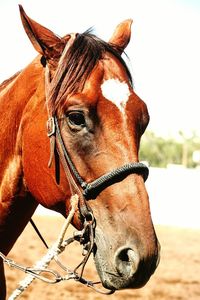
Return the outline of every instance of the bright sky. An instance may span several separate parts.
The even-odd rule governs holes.
[[[153,130],[159,134],[170,134],[174,135],[181,129],[187,133],[197,129],[200,133],[199,121],[200,117],[200,19],[200,0],[126,0],[121,1],[111,0],[103,0],[99,1],[89,0],[52,0],[0,0],[0,26],[1,38],[0,61],[0,81],[4,80],[26,65],[35,57],[36,53],[23,30],[20,19],[17,4],[21,3],[29,16],[61,36],[70,32],[82,32],[92,26],[96,27],[94,32],[103,39],[108,39],[116,25],[124,19],[131,18],[135,21],[132,27],[132,39],[126,51],[131,61],[131,68],[134,80],[135,90],[140,97],[147,103],[151,118],[149,129]]]

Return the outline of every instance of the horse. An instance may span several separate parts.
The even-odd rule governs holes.
[[[78,229],[83,228],[84,221],[94,218],[94,244],[92,249],[95,265],[103,286],[107,289],[115,290],[141,288],[148,282],[158,265],[160,248],[151,217],[149,200],[145,185],[149,169],[139,161],[139,152],[140,140],[149,122],[149,116],[146,104],[134,92],[131,74],[127,65],[122,56],[130,40],[132,20],[128,19],[118,24],[107,43],[88,30],[83,33],[73,33],[60,37],[30,18],[20,5],[20,13],[23,26],[27,35],[38,54],[30,64],[0,85],[0,138],[1,142],[0,153],[0,251],[7,255],[24,229],[39,204],[58,212],[66,218],[70,210],[70,198],[72,194],[78,194],[80,200],[71,224]],[[6,283],[2,259],[0,261],[0,299],[4,300],[6,296]]]

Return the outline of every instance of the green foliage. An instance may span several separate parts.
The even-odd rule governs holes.
[[[157,136],[152,131],[147,131],[142,138],[140,148],[140,161],[148,161],[150,166],[159,167],[165,167],[169,164],[181,164],[187,167],[195,167],[199,164],[193,161],[193,152],[200,149],[200,138],[194,133],[190,138],[186,138],[182,132],[179,132],[179,136],[178,140],[173,138],[165,138]]]

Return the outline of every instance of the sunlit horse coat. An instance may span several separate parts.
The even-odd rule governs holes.
[[[63,140],[71,159],[82,178],[87,182],[92,181],[102,175],[129,163],[139,162],[138,154],[140,139],[148,123],[149,117],[146,105],[133,91],[130,73],[121,55],[130,40],[132,20],[127,20],[118,25],[108,44],[90,33],[78,34],[70,34],[60,38],[52,32],[29,18],[21,8],[21,15],[24,27],[34,47],[39,54],[26,68],[5,82],[0,87],[0,138],[1,142],[0,155],[1,159],[0,176],[0,251],[7,254],[26,225],[39,203],[51,209],[58,210],[65,218],[69,211],[71,194],[68,182],[60,164],[60,179],[58,184],[55,178],[55,163],[53,159],[52,167],[48,169],[49,153],[49,141],[46,130],[46,124],[48,117],[47,108],[57,116]],[[96,267],[104,287],[112,289],[135,288],[141,287],[147,282],[157,265],[159,254],[159,247],[151,219],[148,197],[142,176],[136,172],[123,177],[120,181],[108,186],[97,194],[95,198],[88,200],[87,204],[93,212],[96,221],[94,256]],[[2,262],[0,268],[0,282],[1,300],[5,299],[5,283]],[[45,89],[46,85],[44,78],[48,67],[49,81],[55,83],[51,88],[47,104]],[[82,219],[78,209],[73,221],[73,225],[78,228],[82,228]],[[49,231],[53,229],[49,223]]]

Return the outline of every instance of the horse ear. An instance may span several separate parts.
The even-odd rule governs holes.
[[[119,24],[116,28],[112,36],[109,41],[109,43],[114,45],[118,47],[120,52],[122,53],[128,44],[130,40],[131,35],[131,31],[132,19],[127,19]]]
[[[27,16],[22,6],[20,5],[19,4],[20,14],[23,26],[28,36],[36,51],[42,55],[47,59],[54,57],[58,57],[62,52],[65,45],[64,40],[59,37],[56,35],[51,31],[33,20]]]

